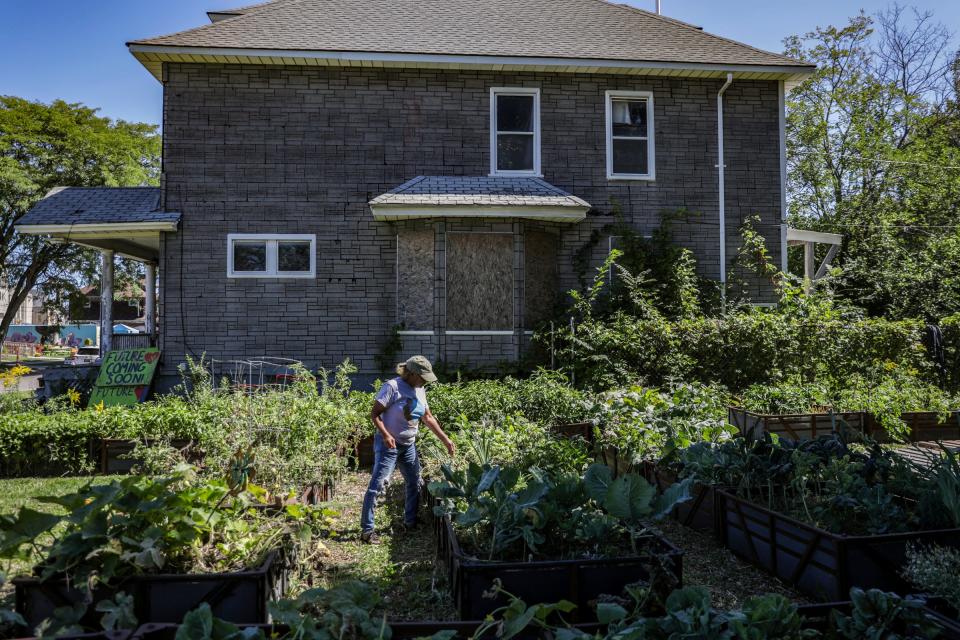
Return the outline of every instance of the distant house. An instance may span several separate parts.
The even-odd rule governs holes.
[[[271,355],[329,368],[349,356],[371,377],[394,327],[400,326],[404,355],[420,352],[448,363],[478,366],[521,357],[531,332],[565,291],[578,285],[581,265],[596,266],[616,242],[608,227],[619,218],[643,234],[657,226],[662,212],[682,208],[700,213],[699,219],[674,225],[676,240],[694,251],[702,275],[724,282],[739,245],[738,226],[756,214],[774,260],[786,254],[784,94],[814,70],[807,64],[705,32],[695,26],[624,5],[594,0],[277,0],[253,7],[210,13],[211,24],[166,36],[129,42],[129,50],[163,86],[163,178],[159,189],[67,189],[51,194],[20,221],[19,229],[102,249],[108,269],[116,252],[148,264],[148,305],[158,268],[162,373],[170,376],[188,353],[226,360]]]
[[[35,307],[35,299],[32,293],[28,293],[27,296],[17,310],[11,324],[16,325],[27,325],[35,323],[34,311]],[[13,290],[4,287],[0,287],[0,318],[4,317],[8,310],[9,306],[12,302]]]
[[[141,295],[137,295],[128,290],[120,299],[114,298],[112,308],[112,318],[114,323],[120,323],[141,330],[145,327],[144,311],[145,307],[145,298]],[[101,315],[101,299],[100,286],[88,286],[81,289],[80,294],[70,305],[70,319],[74,323],[99,322]]]

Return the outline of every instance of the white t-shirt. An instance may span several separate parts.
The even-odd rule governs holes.
[[[397,377],[384,383],[374,399],[386,408],[381,415],[385,427],[399,445],[408,445],[413,443],[418,433],[420,420],[425,413],[428,407],[425,391],[423,387],[414,388],[401,378]]]

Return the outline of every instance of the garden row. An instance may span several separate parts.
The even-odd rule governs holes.
[[[648,527],[649,520],[664,516],[684,498],[690,481],[684,481],[659,494],[636,473],[617,477],[604,465],[591,465],[582,475],[553,468],[521,481],[519,471],[474,462],[457,471],[446,466],[443,480],[432,485],[446,534],[440,541],[468,563],[449,566],[469,588],[461,606],[473,607],[463,621],[387,623],[374,591],[357,581],[304,592],[294,600],[284,600],[288,577],[329,534],[328,512],[296,506],[273,510],[258,504],[264,492],[237,475],[238,483],[198,481],[187,471],[162,479],[133,476],[48,501],[68,511],[60,516],[24,508],[14,517],[3,517],[0,557],[35,561],[33,577],[15,579],[18,612],[0,611],[0,620],[15,634],[35,628],[44,636],[70,637],[102,627],[110,631],[104,638],[363,638],[462,637],[485,638],[696,637],[783,638],[812,637],[825,630],[831,637],[860,638],[887,631],[930,637],[945,621],[921,599],[904,599],[877,591],[850,590],[851,603],[801,609],[776,594],[749,599],[736,611],[715,611],[706,590],[680,587],[679,551]],[[576,601],[566,601],[565,590],[581,581]],[[502,529],[487,529],[491,517]],[[489,592],[482,600],[475,588]]]

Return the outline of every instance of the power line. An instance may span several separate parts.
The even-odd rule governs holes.
[[[896,160],[892,160],[877,158],[867,159],[869,158],[858,158],[863,162],[871,162],[891,164],[896,164],[933,167],[952,170],[960,170],[960,166],[956,165],[946,165],[934,163],[914,161]],[[830,155],[824,152],[815,151],[798,151],[788,154],[788,160],[791,155],[795,156],[800,155],[814,156],[814,155],[822,157]]]

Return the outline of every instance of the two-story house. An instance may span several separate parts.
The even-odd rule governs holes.
[[[163,175],[160,189],[59,190],[20,221],[20,230],[74,241],[148,261],[148,289],[159,268],[159,341],[167,374],[190,353],[225,360],[269,355],[329,368],[348,356],[367,374],[377,374],[375,358],[399,324],[405,354],[422,353],[435,360],[475,366],[519,358],[529,339],[529,330],[550,313],[558,297],[578,283],[574,257],[587,246],[598,264],[617,238],[590,238],[619,216],[642,233],[657,227],[662,211],[686,208],[700,216],[675,226],[675,240],[693,249],[703,276],[725,281],[739,242],[738,228],[746,217],[758,214],[773,257],[785,257],[784,94],[814,69],[803,63],[723,38],[665,16],[602,0],[276,0],[265,4],[209,14],[212,23],[179,33],[130,42],[129,50],[163,86]]]

